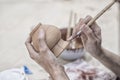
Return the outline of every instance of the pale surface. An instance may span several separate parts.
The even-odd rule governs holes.
[[[34,74],[30,76],[32,80],[35,80],[42,79],[46,78],[47,73],[33,61],[30,59],[26,48],[25,47],[24,43],[30,31],[31,27],[41,22],[44,24],[51,24],[59,27],[60,28],[68,25],[68,19],[70,11],[70,10],[74,10],[78,15],[79,13],[79,17],[84,17],[89,14],[90,15],[94,16],[97,13],[107,4],[108,4],[110,0],[65,0],[66,1],[62,0],[0,0],[0,71],[17,66],[18,67],[23,65],[27,65],[33,72]],[[98,20],[98,24],[102,27],[103,43],[104,47],[105,47],[112,51],[116,53],[118,53],[118,13],[117,5],[116,3],[113,7]]]

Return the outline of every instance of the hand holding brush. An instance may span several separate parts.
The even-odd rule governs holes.
[[[114,6],[112,5],[116,3],[114,2],[118,2],[116,1],[120,2],[120,0],[115,0],[113,1],[109,4],[101,11],[92,19],[87,23],[87,26],[90,26],[101,16],[112,6]],[[70,41],[74,39],[78,36],[80,36],[82,31],[81,32],[82,26],[79,31],[74,35],[67,39],[69,41]]]

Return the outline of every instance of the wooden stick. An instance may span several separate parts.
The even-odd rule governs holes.
[[[70,12],[69,22],[67,30],[67,34],[66,39],[70,37],[71,35],[71,29],[72,19],[73,11]]]
[[[78,47],[79,44],[76,43],[76,40],[74,40],[70,43],[72,43],[73,47],[72,46],[73,49]],[[74,13],[74,28],[76,26],[77,20],[77,13]],[[71,32],[74,33],[74,32],[75,31]]]
[[[89,22],[87,25],[90,26],[101,16],[114,4],[117,0],[112,1],[109,5],[108,5],[101,11],[91,20]],[[81,29],[76,35],[71,37],[69,40],[72,40],[81,34]]]
[[[74,13],[74,26],[76,26],[77,20],[77,13]]]
[[[115,0],[108,5],[101,11],[90,21],[87,25],[90,26],[101,16],[113,5],[116,1]]]

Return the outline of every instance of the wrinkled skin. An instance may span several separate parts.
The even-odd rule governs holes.
[[[84,19],[80,18],[82,19],[80,19],[78,24],[77,25],[74,29],[74,32],[72,36],[74,36],[77,32],[81,30],[82,32],[80,37],[81,37],[83,44],[84,47],[86,51],[92,54],[93,54],[93,56],[99,53],[96,53],[102,50],[101,49],[101,39],[102,41],[101,36],[101,30],[99,26],[95,23],[91,24],[93,25],[91,26],[90,27],[86,25],[92,18],[91,16],[88,16]]]
[[[112,71],[118,76],[120,77],[120,56],[116,55],[109,51],[103,48],[102,49],[101,42],[101,30],[99,26],[95,23],[90,26],[85,25],[93,18],[89,16],[87,16],[87,17],[83,19],[81,18],[78,23],[76,27],[75,27],[73,31],[74,31],[73,35],[75,35],[81,28],[82,32],[82,33],[80,37],[81,37],[83,45],[86,51],[88,52],[97,59],[104,65]],[[31,37],[28,38],[25,43],[29,53],[32,59],[38,63],[40,65],[49,73],[53,80],[69,80],[68,76],[66,74],[64,69],[61,65],[57,63],[56,58],[47,46],[45,42],[45,35],[44,30],[40,30],[39,39],[38,37],[39,43],[39,48],[40,46],[39,52],[36,52],[32,46],[31,41]]]
[[[39,45],[40,49],[39,47],[39,52],[36,52],[31,43],[32,41],[31,36],[29,37],[28,38],[25,43],[31,58],[44,68],[50,75],[52,79],[53,80],[62,80],[60,79],[64,80],[68,80],[68,78],[65,72],[63,67],[59,64],[57,63],[56,58],[50,50],[45,42],[45,33],[43,29],[40,30],[38,41],[39,39]]]

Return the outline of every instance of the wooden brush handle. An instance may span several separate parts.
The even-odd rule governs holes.
[[[113,5],[113,4],[117,1],[115,0],[113,1],[108,5],[101,11],[91,20],[89,22],[87,25],[90,26],[101,16]]]
[[[110,4],[109,4],[101,11],[92,19],[91,19],[87,25],[87,26],[91,26],[95,21],[107,11],[117,0],[112,1]],[[72,40],[81,34],[81,29],[79,32],[78,31],[76,35],[71,37],[68,41],[71,41]]]

